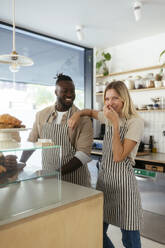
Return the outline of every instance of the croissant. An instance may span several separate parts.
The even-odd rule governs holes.
[[[7,171],[5,167],[1,165],[0,166],[0,174]]]
[[[21,121],[15,117],[10,115],[11,114],[4,114],[0,115],[0,128],[17,128],[26,127],[23,125],[21,125],[22,121]]]

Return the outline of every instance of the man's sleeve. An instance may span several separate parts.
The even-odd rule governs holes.
[[[37,141],[39,137],[39,113],[36,114],[35,122],[34,123],[31,131],[28,138],[28,141],[33,142],[37,142]]]
[[[91,152],[93,140],[93,132],[92,123],[89,117],[82,117],[82,119],[80,123],[80,126],[78,127],[79,131],[78,136],[76,140],[75,149],[76,147],[76,152],[75,157],[76,157],[84,164],[89,163],[87,162],[91,161]]]
[[[98,115],[98,119],[102,124],[106,123],[106,119],[103,113],[103,111],[99,111]]]

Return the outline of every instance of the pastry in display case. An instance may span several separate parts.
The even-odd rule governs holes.
[[[25,128],[25,125],[22,124],[22,121],[13,116],[9,114],[3,114],[1,115],[0,116],[0,128],[4,129],[5,128]]]
[[[9,114],[3,114],[1,115],[0,116],[0,148],[7,148],[11,147],[11,148],[15,147],[15,148],[20,146],[20,131],[25,131],[29,130],[23,123],[22,125],[22,121],[15,117]]]

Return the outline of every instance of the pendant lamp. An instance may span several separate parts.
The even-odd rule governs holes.
[[[21,66],[32,66],[34,64],[32,60],[32,59],[29,58],[18,54],[16,51],[15,40],[15,0],[10,0],[12,1],[12,5],[13,21],[13,46],[11,54],[1,55],[0,56],[0,63],[9,64],[9,67],[10,71],[14,72],[18,72]]]

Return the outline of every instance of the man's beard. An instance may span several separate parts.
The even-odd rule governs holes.
[[[60,110],[65,110],[63,111],[68,110],[71,106],[72,108],[73,102],[73,101],[67,103],[62,99],[59,97],[57,99],[57,105],[62,109]]]

